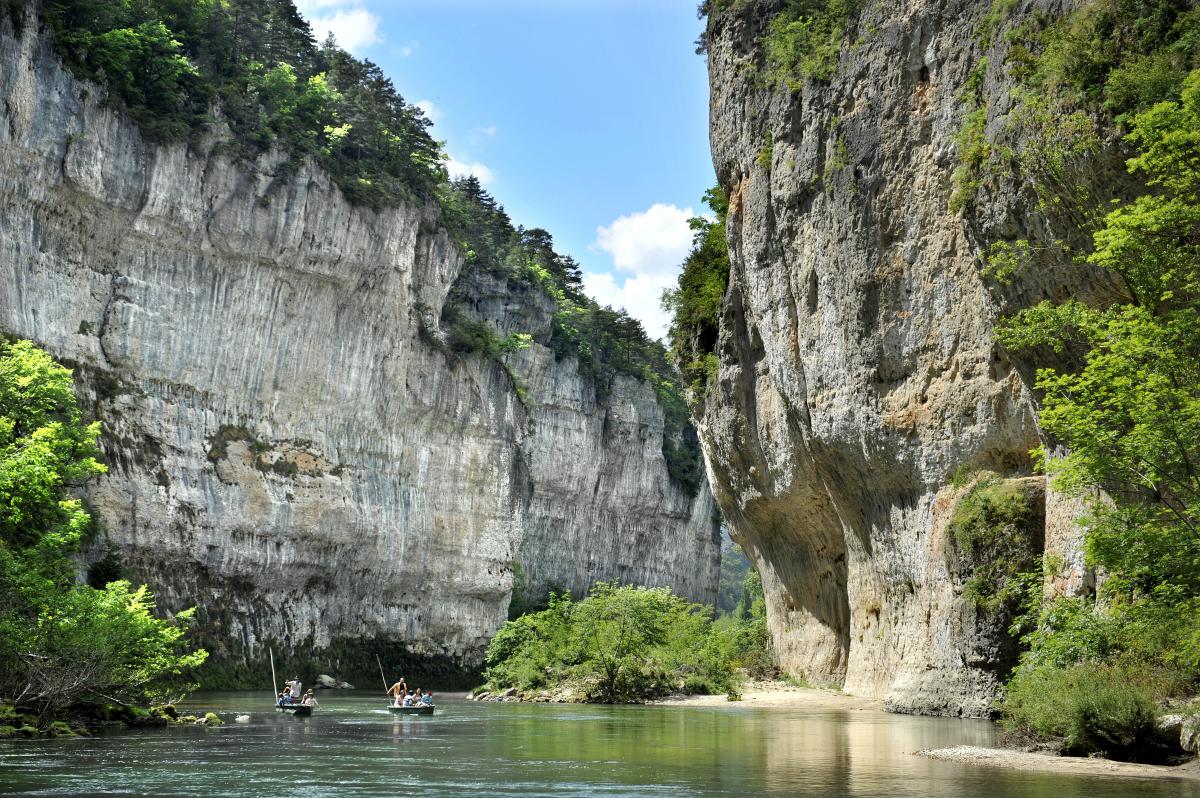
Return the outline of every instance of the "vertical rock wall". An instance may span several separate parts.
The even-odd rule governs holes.
[[[985,179],[977,200],[962,212],[951,208],[958,133],[967,110],[963,86],[986,54],[992,56],[979,93],[990,124],[1000,125],[1012,102],[998,36],[990,52],[979,44],[978,25],[993,5],[985,0],[871,0],[850,21],[834,75],[791,90],[765,76],[763,35],[782,2],[714,2],[708,32],[712,149],[719,180],[730,192],[729,241],[733,268],[720,322],[720,377],[707,393],[699,421],[717,499],[728,521],[763,573],[770,627],[785,668],[854,692],[885,698],[888,706],[899,711],[986,715],[1013,654],[1002,623],[965,600],[946,527],[964,491],[953,486],[955,475],[986,469],[1017,480],[1032,474],[1029,451],[1040,443],[1027,363],[1016,363],[994,340],[993,325],[1006,308],[1050,296],[1101,294],[1114,288],[1065,257],[1001,297],[980,277],[981,243],[998,237],[1045,239],[1056,223],[1038,212],[1027,188],[1001,177]],[[1081,569],[1069,506],[1037,485],[1028,487],[1041,517],[1052,518],[1050,544]],[[1039,10],[1061,14],[1061,4],[1042,3]],[[1081,584],[1076,572],[1059,586]]]
[[[112,547],[136,578],[148,581],[168,609],[198,604],[204,640],[225,656],[253,655],[265,639],[319,648],[338,638],[398,639],[413,652],[473,665],[506,613],[516,565],[540,582],[582,592],[595,578],[666,586],[701,602],[715,598],[719,550],[709,493],[691,497],[669,479],[662,455],[663,415],[650,386],[619,378],[603,403],[574,367],[537,343],[510,364],[529,392],[523,401],[504,367],[480,355],[456,357],[441,342],[437,319],[464,261],[432,209],[403,204],[378,213],[348,205],[326,175],[313,168],[283,169],[279,156],[235,164],[212,144],[151,146],[128,120],[102,104],[102,92],[61,69],[47,40],[28,28],[20,38],[0,38],[0,329],[35,341],[72,365],[91,412],[103,421],[108,474],[87,487],[87,497],[102,530],[93,555]],[[506,324],[529,333],[547,329],[552,306],[542,294],[508,297]]]

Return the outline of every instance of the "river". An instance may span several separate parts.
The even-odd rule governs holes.
[[[320,796],[752,796],[756,795],[885,798],[1091,798],[1200,796],[1200,787],[1176,782],[1155,782],[1013,772],[969,764],[931,761],[911,755],[916,750],[960,744],[989,745],[995,741],[996,727],[984,721],[912,717],[859,709],[759,709],[737,704],[717,707],[552,705],[477,703],[442,695],[436,716],[395,718],[382,709],[379,697],[359,692],[321,695],[321,708],[308,720],[282,715],[263,705],[270,696],[247,693],[199,693],[188,702],[187,711],[216,710],[228,723],[218,728],[187,726],[158,731],[104,733],[90,738],[0,741],[0,793],[11,795],[166,795],[313,798]],[[237,713],[250,713],[249,723],[233,722]]]

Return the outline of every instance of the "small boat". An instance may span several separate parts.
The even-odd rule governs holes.
[[[407,715],[433,715],[435,710],[435,705],[403,706],[396,706],[389,703],[388,710],[394,714]]]
[[[278,703],[278,700],[282,697],[278,690],[278,686],[273,657],[273,648],[269,648],[270,662],[272,675],[273,689],[273,694],[276,698],[276,702],[275,707],[277,712],[299,717],[307,717],[312,715],[314,707],[313,705],[305,705],[300,703],[286,704]]]

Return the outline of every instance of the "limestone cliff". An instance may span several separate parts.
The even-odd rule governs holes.
[[[132,123],[103,103],[103,91],[61,69],[48,40],[29,25],[18,38],[6,24],[0,48],[0,329],[33,340],[73,366],[85,401],[103,422],[108,474],[85,489],[101,530],[93,555],[113,547],[134,577],[149,582],[167,609],[197,604],[204,641],[229,657],[257,656],[264,641],[319,648],[341,638],[402,641],[410,651],[472,666],[506,614],[517,565],[527,583],[583,591],[596,578],[666,586],[701,602],[715,597],[719,551],[710,495],[704,487],[695,498],[669,479],[662,452],[663,412],[651,387],[619,376],[601,400],[571,359],[559,360],[537,341],[549,328],[554,302],[533,289],[478,298],[498,327],[534,334],[535,344],[504,366],[480,354],[456,355],[446,347],[438,319],[464,264],[460,249],[439,226],[436,209],[405,204],[379,212],[349,206],[327,176],[311,166],[283,169],[280,155],[240,164],[223,155],[219,141],[158,147],[145,141]]]
[[[953,477],[982,468],[1016,480],[1033,505],[1032,555],[1045,544],[1068,565],[1057,586],[1076,590],[1083,581],[1071,506],[1033,477],[1029,451],[1040,442],[1028,363],[1017,363],[994,341],[993,324],[1011,307],[1048,297],[1099,295],[1115,288],[1062,256],[1025,281],[1001,292],[981,277],[981,252],[990,239],[1069,236],[1011,176],[986,176],[974,202],[962,209],[952,206],[959,131],[971,106],[964,88],[974,71],[988,126],[1003,125],[1014,87],[1003,71],[1003,37],[984,45],[978,29],[993,5],[986,1],[869,0],[850,16],[829,79],[807,79],[790,87],[765,75],[764,35],[784,4],[775,0],[712,2],[707,40],[710,73],[712,151],[719,179],[730,195],[728,227],[732,268],[716,351],[721,365],[697,415],[718,501],[734,532],[762,571],[772,635],[786,669],[882,699],[895,711],[985,715],[1014,653],[1002,618],[990,617],[967,599],[947,523],[964,492]],[[1058,13],[1062,5],[1023,3],[1014,13]]]

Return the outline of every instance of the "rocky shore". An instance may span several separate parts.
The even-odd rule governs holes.
[[[945,761],[964,762],[986,766],[1031,771],[1097,776],[1110,776],[1145,779],[1172,779],[1200,781],[1200,761],[1194,760],[1185,764],[1173,766],[1120,762],[1099,758],[1063,757],[1051,753],[969,746],[956,746],[949,748],[918,751],[915,755]]]

